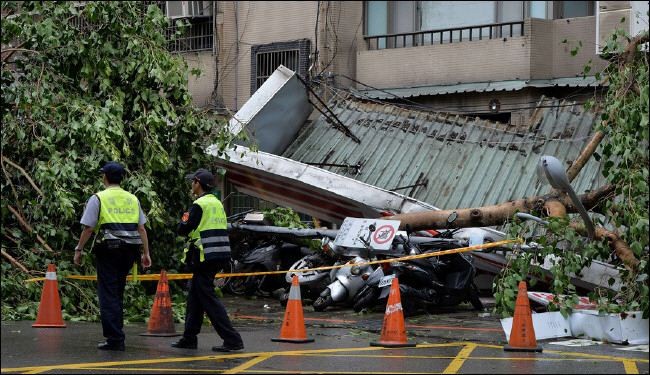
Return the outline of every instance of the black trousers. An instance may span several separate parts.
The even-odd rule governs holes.
[[[124,244],[117,246],[112,246],[104,243],[95,246],[97,277],[97,290],[99,301],[101,322],[104,336],[109,344],[119,344],[123,343],[125,339],[125,335],[123,331],[123,301],[126,278],[135,261],[139,258],[139,245],[130,245]]]
[[[186,307],[185,322],[185,330],[183,336],[193,341],[200,332],[204,317],[205,312],[218,335],[223,339],[224,346],[239,346],[243,345],[242,338],[232,325],[224,306],[215,293],[214,278],[218,271],[228,266],[228,260],[221,261],[197,262],[188,262],[188,265],[193,273],[190,283]]]

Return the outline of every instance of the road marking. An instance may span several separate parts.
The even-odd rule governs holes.
[[[159,368],[153,367],[149,368],[143,367],[116,367],[112,368],[108,367],[82,367],[75,370],[84,370],[107,371],[125,372],[128,371],[136,371],[160,373],[166,372],[175,373],[180,373],[184,372],[195,373],[201,372],[212,373],[216,373],[225,371],[228,369],[198,369],[176,368]]]
[[[232,368],[225,371],[224,374],[236,374],[240,372],[244,371],[251,367],[272,357],[274,356],[272,355],[262,355],[264,356],[259,356],[248,361],[238,366]]]
[[[626,374],[639,374],[639,370],[638,369],[635,361],[629,360],[625,360],[624,359],[623,364]]]
[[[637,363],[648,363],[649,359],[617,357],[612,356],[550,350],[545,350],[545,354],[557,354],[565,358],[507,357],[490,357],[482,356],[469,357],[475,347],[489,348],[502,350],[503,346],[468,342],[452,342],[450,343],[428,344],[419,344],[414,348],[410,348],[406,350],[463,346],[462,350],[455,357],[449,356],[431,356],[409,355],[398,356],[375,354],[350,354],[345,352],[360,352],[394,350],[396,348],[370,347],[358,347],[302,350],[266,352],[244,353],[190,357],[182,357],[120,361],[81,363],[13,368],[0,368],[1,373],[9,372],[36,373],[58,370],[93,370],[122,371],[127,370],[150,371],[165,371],[174,372],[170,369],[154,368],[131,368],[122,366],[209,361],[222,361],[232,359],[249,359],[243,364],[230,369],[214,370],[209,372],[222,372],[241,373],[250,372],[252,366],[274,356],[327,356],[409,358],[436,359],[453,359],[445,371],[447,373],[456,373],[466,360],[490,360],[560,362],[578,362],[587,359],[596,359],[606,362],[618,362],[622,363],[627,373],[634,374],[639,373]],[[178,372],[202,372],[202,369],[179,369]],[[258,372],[273,373],[283,373],[292,372],[287,370],[277,371],[260,371]],[[356,372],[360,374],[368,374],[377,372]],[[567,358],[565,356],[572,356],[578,358]]]
[[[463,348],[452,361],[443,372],[443,374],[456,374],[462,366],[467,358],[471,355],[472,351],[478,346],[475,344],[471,343],[464,346]]]

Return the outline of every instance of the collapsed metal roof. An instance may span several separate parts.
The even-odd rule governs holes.
[[[541,155],[551,155],[568,164],[575,159],[588,140],[595,122],[595,114],[569,102],[542,98],[533,115],[527,132],[510,128],[506,125],[465,116],[405,109],[394,105],[364,102],[349,94],[336,96],[328,103],[329,107],[354,135],[362,141],[358,144],[331,125],[324,116],[304,126],[282,156],[308,164],[388,190],[392,190],[443,209],[478,207],[550,192],[550,187],[539,182],[536,176],[536,166]],[[602,185],[606,182],[599,172],[600,165],[592,157],[572,184],[578,194]]]
[[[604,85],[593,76],[575,77],[548,79],[522,80],[511,80],[491,82],[482,82],[462,83],[450,85],[435,85],[401,88],[397,88],[365,90],[359,90],[355,91],[355,95],[361,98],[381,99],[404,98],[453,94],[459,93],[472,92],[517,91],[529,87],[537,88],[560,87],[596,87]]]

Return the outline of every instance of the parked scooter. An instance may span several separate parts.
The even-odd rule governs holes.
[[[320,294],[312,305],[315,311],[323,311],[328,307],[340,303],[351,303],[354,297],[365,284],[367,280],[373,271],[372,266],[362,264],[370,261],[368,256],[361,256],[369,253],[368,248],[363,250],[347,248],[340,246],[335,246],[332,241],[328,239],[327,247],[328,245],[340,258],[334,265],[350,264],[340,268],[332,269],[329,274],[331,282]]]
[[[325,236],[321,241],[321,251],[307,255],[297,261],[290,267],[290,271],[286,273],[285,279],[288,284],[284,292],[280,297],[280,302],[282,306],[286,306],[289,296],[290,289],[294,275],[298,277],[298,282],[301,289],[301,295],[303,299],[315,300],[319,295],[321,291],[325,289],[330,282],[330,270],[314,270],[299,272],[290,272],[294,270],[301,270],[310,269],[332,265],[336,260],[336,256],[330,247],[331,240]]]
[[[273,240],[244,254],[242,258],[234,261],[233,272],[238,273],[257,272],[274,271],[286,269],[298,259],[312,252],[309,248],[298,245],[277,240]],[[284,287],[284,277],[280,274],[278,275],[256,275],[237,277],[233,277],[226,283],[225,287],[226,291],[236,295],[253,295],[270,296],[278,289]]]
[[[414,314],[421,309],[431,312],[441,307],[455,306],[463,302],[470,302],[475,309],[480,310],[484,308],[479,298],[478,289],[474,283],[475,270],[468,256],[460,253],[436,257],[432,257],[384,263],[370,276],[366,285],[354,298],[353,308],[356,312],[375,306],[385,306],[392,279],[397,276],[399,282],[402,307],[405,315],[409,316]],[[397,236],[395,242],[400,242],[405,253],[396,256],[412,255],[462,247],[466,245],[465,241],[453,239],[454,230],[440,231],[437,237],[443,237],[416,245],[410,242],[410,233],[407,229],[407,236]]]
[[[286,269],[297,260],[312,252],[309,248],[281,240],[280,235],[271,235],[267,234],[263,236],[242,236],[246,238],[233,246],[233,252],[236,256],[232,263],[232,272],[238,273],[274,271]],[[277,290],[284,287],[284,278],[282,274],[276,275],[257,275],[227,278],[224,282],[226,292],[237,295],[253,295],[270,296]],[[243,218],[243,223],[266,223],[262,214],[250,214]]]

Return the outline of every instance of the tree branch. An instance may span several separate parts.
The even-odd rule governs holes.
[[[20,171],[27,179],[35,190],[38,192],[41,197],[45,197],[43,193],[38,187],[26,171],[20,166],[10,160],[6,157],[2,155],[2,161],[3,161],[9,164]]]
[[[567,175],[569,182],[572,182],[581,170],[591,157],[602,140],[605,134],[601,131],[597,131],[592,137],[588,144],[584,147],[581,153],[575,161],[570,166],[567,171]]]
[[[1,249],[2,256],[8,259],[14,266],[18,268],[23,272],[27,274],[29,274],[29,272],[26,267],[23,266],[23,265],[10,255],[3,249]]]
[[[615,252],[617,256],[625,265],[631,269],[635,269],[638,267],[639,261],[625,241],[621,239],[618,234],[601,227],[596,227],[594,240],[608,239],[610,247]],[[579,234],[587,235],[587,231],[583,222],[571,222],[570,226],[576,230]]]
[[[2,62],[6,62],[15,52],[19,51],[35,53],[40,53],[37,51],[28,49],[20,48],[21,47],[27,42],[25,41],[15,48],[7,48],[0,51],[0,55],[4,54],[5,52],[9,52],[8,54],[2,57]]]
[[[24,216],[24,213],[21,208],[20,204],[20,200],[17,192],[14,185],[11,181],[10,175],[9,175],[4,166],[2,159],[0,159],[0,166],[10,186],[16,200],[16,204],[19,204],[18,209],[21,216]]]
[[[16,218],[24,229],[28,231],[30,233],[34,233],[33,229],[19,213],[11,205],[7,205],[8,208]],[[41,235],[36,234],[36,237],[38,241],[42,245],[49,251],[54,253],[54,252],[50,246],[39,236]]]

